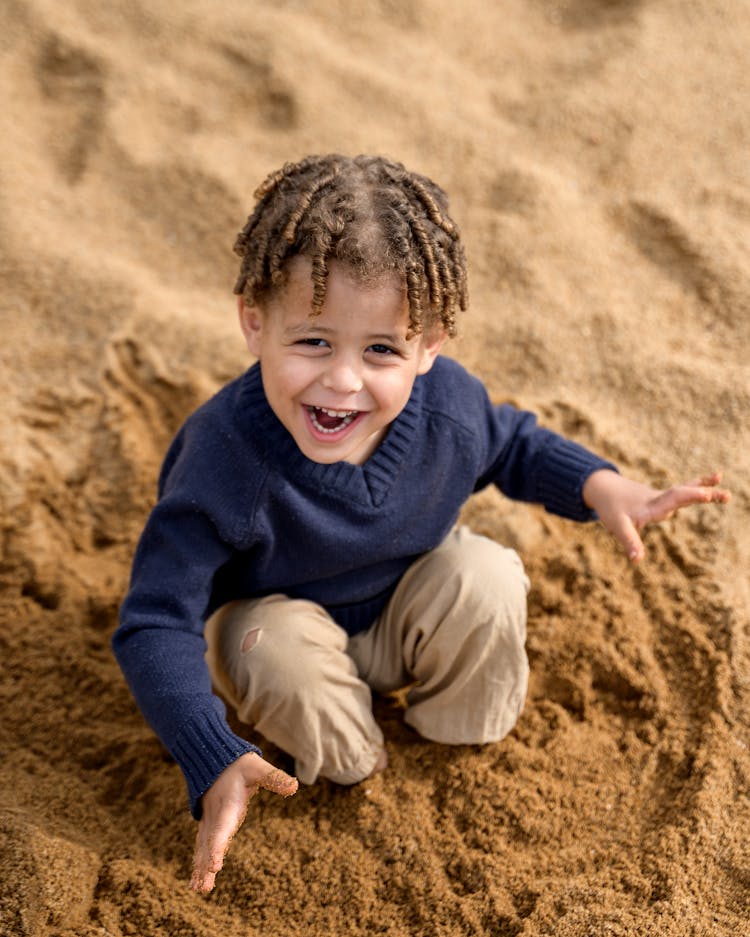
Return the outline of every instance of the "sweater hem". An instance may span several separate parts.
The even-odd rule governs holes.
[[[549,512],[568,519],[581,522],[597,520],[596,512],[587,507],[583,499],[583,488],[586,481],[594,472],[603,469],[618,471],[617,467],[611,463],[596,456],[576,443],[567,441],[564,446],[557,445],[548,448],[544,454],[544,465],[538,484],[539,501]]]
[[[197,821],[202,816],[201,798],[223,770],[243,755],[249,753],[263,754],[258,747],[234,734],[219,713],[204,713],[180,730],[170,751],[181,767],[186,780],[191,813]]]

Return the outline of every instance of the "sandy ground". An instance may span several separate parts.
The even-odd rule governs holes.
[[[166,2],[3,0],[0,4],[0,317],[0,486],[3,551],[0,569],[0,864],[0,934],[36,937],[291,935],[557,935],[743,935],[750,915],[750,587],[750,160],[750,10],[745,2],[476,0],[238,0]],[[232,243],[260,178],[290,158],[329,151],[386,153],[442,182],[468,245],[472,303],[450,352],[485,379],[494,398],[537,410],[543,422],[612,458],[634,477],[661,484],[721,467],[735,498],[728,508],[700,507],[648,533],[646,562],[632,570],[602,529],[565,522],[487,491],[466,507],[474,527],[520,549],[532,578],[528,643],[533,673],[527,707],[516,729],[503,744],[451,749],[424,742],[402,725],[397,700],[377,701],[392,762],[388,773],[349,791],[321,782],[287,801],[259,794],[209,900],[187,891],[194,832],[180,773],[140,717],[108,650],[135,540],[154,496],[156,475],[166,443],[188,412],[247,364],[234,312]]]

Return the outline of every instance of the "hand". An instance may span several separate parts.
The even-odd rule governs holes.
[[[223,866],[224,857],[230,842],[244,820],[249,801],[260,787],[286,797],[295,793],[298,788],[297,780],[269,763],[255,753],[247,753],[225,768],[202,798],[203,813],[199,822],[190,888],[205,895],[213,889],[216,876]]]
[[[637,563],[643,558],[645,551],[639,532],[648,524],[660,522],[670,517],[679,509],[697,503],[727,503],[731,497],[730,493],[717,487],[721,480],[721,473],[715,473],[662,491],[626,478],[610,470],[603,469],[593,473],[583,486],[583,498],[586,505],[596,511],[601,522],[621,544],[632,561]]]

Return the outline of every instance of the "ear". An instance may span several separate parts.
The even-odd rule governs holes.
[[[260,308],[256,305],[247,305],[241,295],[238,298],[238,311],[240,324],[248,349],[253,356],[260,358],[262,343],[263,317]]]
[[[421,344],[420,359],[417,371],[419,375],[427,373],[431,368],[441,349],[447,337],[446,332],[441,329],[425,333],[419,336]]]

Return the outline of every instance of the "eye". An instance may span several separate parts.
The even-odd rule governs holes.
[[[323,348],[329,346],[325,339],[319,338],[306,338],[298,341],[294,344],[300,345],[319,348]]]
[[[370,346],[368,350],[373,352],[377,355],[381,355],[385,356],[398,354],[393,348],[391,348],[383,344],[374,344]]]

